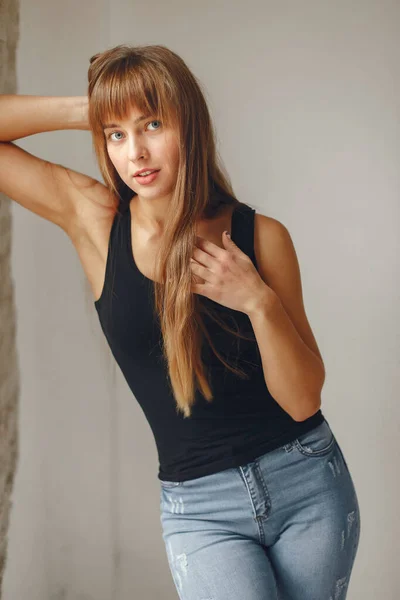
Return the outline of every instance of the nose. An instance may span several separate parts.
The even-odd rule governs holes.
[[[128,142],[128,159],[134,163],[138,161],[138,159],[144,157],[146,153],[146,150],[144,142],[142,138],[135,140],[132,136]]]

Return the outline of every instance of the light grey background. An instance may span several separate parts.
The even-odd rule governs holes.
[[[399,395],[399,249],[400,135],[399,102],[400,6],[398,1],[249,1],[157,2],[21,0],[21,39],[18,52],[18,93],[63,96],[86,95],[88,59],[95,53],[118,44],[163,44],[180,54],[206,87],[210,109],[217,127],[219,149],[232,180],[237,197],[285,224],[292,235],[300,262],[306,311],[327,367],[321,406],[346,456],[359,497],[361,513],[361,539],[348,594],[348,600],[396,600],[399,587]],[[18,314],[18,342],[21,374],[20,451],[10,528],[9,555],[4,584],[4,600],[86,600],[177,599],[161,536],[156,452],[150,428],[106,346],[76,251],[62,230],[14,203],[13,264]],[[19,141],[20,146],[41,157],[99,177],[89,132],[65,131],[39,134]]]

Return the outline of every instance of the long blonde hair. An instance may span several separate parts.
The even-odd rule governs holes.
[[[109,157],[103,127],[111,119],[124,119],[133,106],[147,114],[157,115],[161,122],[176,127],[179,141],[179,162],[176,185],[171,198],[171,209],[167,213],[163,234],[156,262],[155,309],[160,321],[163,344],[163,355],[166,362],[172,391],[179,412],[190,418],[195,400],[195,377],[199,389],[208,402],[212,401],[213,395],[201,357],[201,349],[205,338],[220,361],[230,370],[242,378],[248,377],[242,370],[230,366],[215,349],[200,313],[205,312],[225,330],[241,338],[254,340],[230,328],[200,301],[200,296],[190,291],[193,279],[190,264],[196,238],[196,222],[202,218],[212,218],[223,206],[239,204],[216,148],[214,129],[201,85],[182,59],[174,52],[162,45],[130,46],[124,44],[94,55],[91,59],[88,74],[89,121],[94,149],[105,184],[112,191],[115,203],[111,210],[118,213],[120,206],[127,205],[136,194],[121,179]]]

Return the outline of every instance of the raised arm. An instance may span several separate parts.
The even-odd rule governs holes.
[[[0,142],[9,142],[38,133],[66,129],[90,130],[87,118],[87,111],[88,101],[87,96],[61,97],[26,95],[0,95]]]
[[[87,117],[88,107],[87,97],[57,97],[18,95],[0,95],[0,191],[27,209],[56,224],[69,234],[78,226],[79,204],[88,196],[98,197],[106,192],[106,187],[100,182],[86,175],[35,156],[19,147],[13,142],[18,139],[42,132],[67,129],[90,130]]]

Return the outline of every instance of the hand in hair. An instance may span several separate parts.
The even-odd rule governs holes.
[[[276,294],[263,280],[249,257],[223,232],[222,237],[224,248],[221,248],[210,241],[198,236],[193,255],[190,263],[192,272],[203,279],[205,283],[192,283],[191,290],[231,309],[250,314],[261,306],[267,307],[275,301]]]

